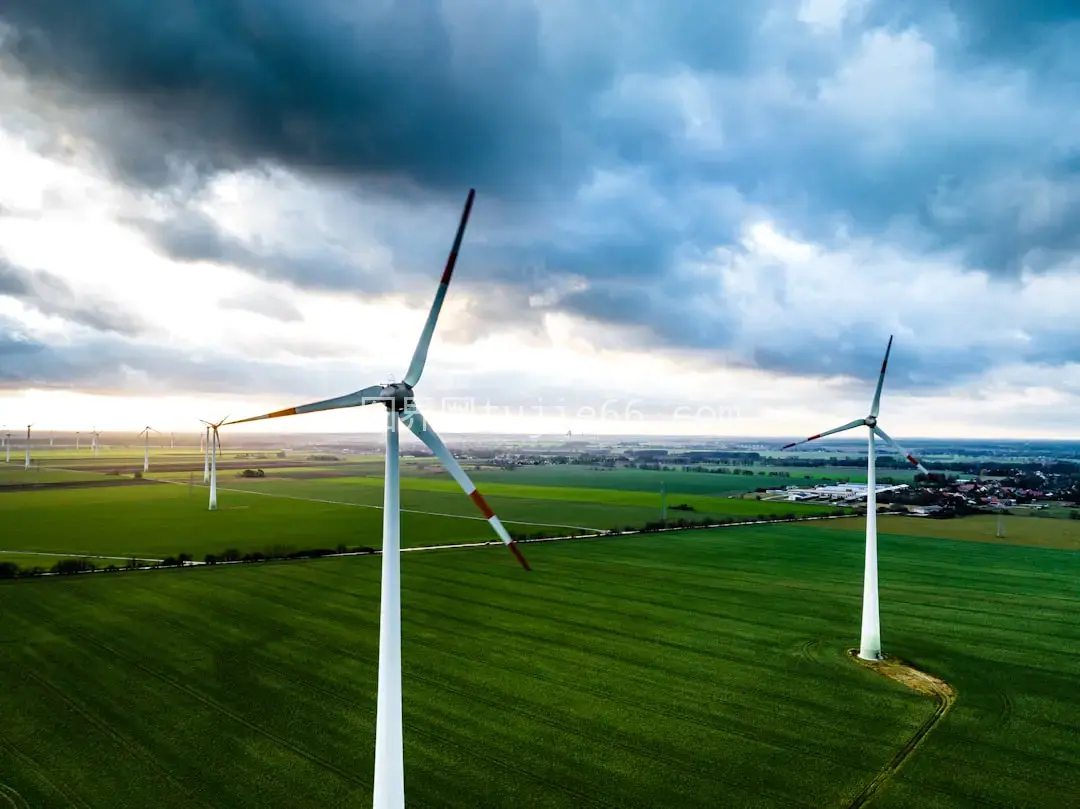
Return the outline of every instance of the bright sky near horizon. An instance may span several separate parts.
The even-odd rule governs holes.
[[[478,188],[477,202],[418,395],[421,406],[439,431],[762,435],[810,435],[866,414],[888,336],[896,335],[882,407],[882,425],[896,437],[1071,437],[1080,399],[1080,50],[1080,10],[1061,3],[996,4],[819,0],[726,4],[697,0],[682,3],[467,0],[402,6],[393,14],[331,0],[265,4],[254,14],[236,0],[199,0],[135,18],[121,0],[8,0],[0,10],[0,423],[72,430],[193,430],[199,418],[241,417],[340,394],[403,375],[433,296],[468,187]],[[377,431],[383,416],[371,408],[277,420],[275,431]]]

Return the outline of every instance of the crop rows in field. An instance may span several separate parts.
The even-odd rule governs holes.
[[[885,764],[933,708],[932,703],[849,663],[843,650],[856,642],[862,545],[858,533],[799,525],[530,546],[531,577],[503,564],[496,548],[403,556],[407,785],[411,805],[578,806],[844,805]],[[19,756],[0,754],[0,781],[14,785],[34,805],[66,804],[45,781],[91,802],[109,788],[130,805],[195,806],[212,794],[214,805],[363,805],[369,801],[377,630],[377,560],[357,559],[19,583],[0,588],[0,646],[16,651],[0,663],[0,711],[19,704],[17,724],[0,730],[0,745],[14,734],[29,740]],[[982,801],[1011,806],[1057,805],[1076,786],[1064,764],[1076,751],[1070,718],[1075,715],[1076,627],[1075,554],[888,535],[882,539],[883,630],[887,649],[941,674],[961,692],[955,708],[875,799],[879,806],[943,806]]]

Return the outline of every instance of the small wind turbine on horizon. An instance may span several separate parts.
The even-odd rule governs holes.
[[[6,452],[5,463],[10,463],[11,451],[11,432],[5,427],[6,432],[5,439],[5,448]]]
[[[27,426],[27,432],[25,452],[25,458],[24,469],[29,470],[31,467],[31,431],[32,423]]]
[[[77,452],[80,448],[81,432],[76,430],[76,443],[75,448]]]
[[[157,433],[160,432],[150,426],[146,426],[143,431],[139,433],[139,436],[145,436],[144,453],[144,463],[143,472],[145,473],[149,472],[149,435],[151,431]]]
[[[208,443],[208,449],[210,469],[209,474],[209,510],[217,510],[217,493],[216,460],[220,446],[219,429],[228,417],[227,416],[216,423],[200,420],[207,426],[208,436],[212,430],[212,438]]]
[[[92,451],[95,456],[99,456],[99,448],[100,444],[99,439],[99,433],[95,426],[92,432]]]
[[[869,415],[841,426],[781,447],[782,450],[855,428],[864,426],[868,428],[867,502],[866,511],[866,538],[864,562],[864,581],[861,636],[859,657],[866,660],[877,660],[881,659],[876,518],[877,514],[875,437],[879,437],[890,447],[928,476],[928,471],[914,456],[899,445],[877,425],[881,395],[893,338],[890,336],[878,380]]]
[[[475,189],[470,189],[436,295],[403,381],[374,385],[342,396],[226,423],[235,424],[307,413],[382,403],[386,408],[385,440],[386,444],[384,490],[382,564],[375,763],[373,805],[375,809],[398,809],[405,806],[403,751],[401,663],[400,537],[399,421],[411,430],[433,453],[479,509],[498,536],[512,552],[525,570],[531,570],[521,552],[499,519],[438,435],[416,407],[414,389],[421,377],[436,324],[454,269],[475,196]]]

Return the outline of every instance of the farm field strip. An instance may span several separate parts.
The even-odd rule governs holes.
[[[218,491],[232,492],[293,500],[312,502],[341,506],[384,510],[382,505],[358,503],[343,501],[306,497],[247,489],[228,488],[219,486]],[[401,513],[413,513],[431,516],[487,522],[486,518],[479,516],[454,514],[405,508],[400,508]],[[541,527],[564,528],[594,532],[603,530],[591,527],[550,523],[526,522],[517,520],[505,519],[503,523]],[[167,483],[177,483],[174,481],[163,481]],[[187,485],[180,483],[176,485]]]
[[[34,551],[8,550],[0,549],[0,554],[8,555],[33,556],[98,559],[127,561],[133,558],[138,561],[159,562],[163,560],[147,557],[115,556],[109,555],[87,554],[80,554],[75,557],[71,554],[43,551]]]

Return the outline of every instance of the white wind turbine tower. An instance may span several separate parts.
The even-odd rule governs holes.
[[[864,581],[861,636],[859,657],[866,660],[881,660],[876,517],[876,472],[875,437],[879,437],[888,445],[925,474],[929,474],[925,467],[912,455],[901,447],[877,425],[882,389],[893,338],[890,336],[869,415],[803,440],[788,444],[780,449],[786,449],[827,436],[863,426],[868,428],[867,502],[866,513],[866,539],[864,565]]]
[[[207,425],[205,437],[202,442],[204,453],[204,484],[210,482],[210,435],[211,427],[210,422],[202,422]]]
[[[139,436],[145,436],[144,453],[144,465],[143,470],[144,474],[149,472],[149,435],[151,431],[156,433],[160,432],[150,426],[146,426],[143,431],[139,433]]]
[[[208,443],[208,448],[210,468],[209,475],[209,510],[217,510],[217,494],[216,459],[220,445],[220,441],[218,431],[220,426],[226,421],[227,416],[216,423],[213,423],[201,420],[207,426],[208,436],[212,430],[212,438]]]
[[[80,449],[81,433],[80,431],[76,431],[76,446],[75,448],[77,452]]]
[[[398,420],[405,424],[434,454],[483,514],[496,533],[527,571],[531,568],[498,518],[443,442],[416,408],[413,391],[423,372],[430,343],[454,268],[475,195],[475,189],[470,189],[447,262],[431,309],[403,381],[375,385],[338,397],[229,423],[233,424],[327,410],[381,403],[387,408],[379,659],[373,806],[377,809],[398,809],[405,805],[403,751],[401,673],[399,456]]]
[[[11,449],[11,434],[10,430],[6,430],[5,443],[6,455],[5,459],[5,463],[10,463]]]
[[[31,438],[31,430],[32,424],[27,425],[27,434],[25,452],[25,460],[24,469],[29,470],[31,467],[31,448],[30,444]]]
[[[92,433],[92,450],[94,455],[97,456],[99,455],[99,433],[95,427]]]

